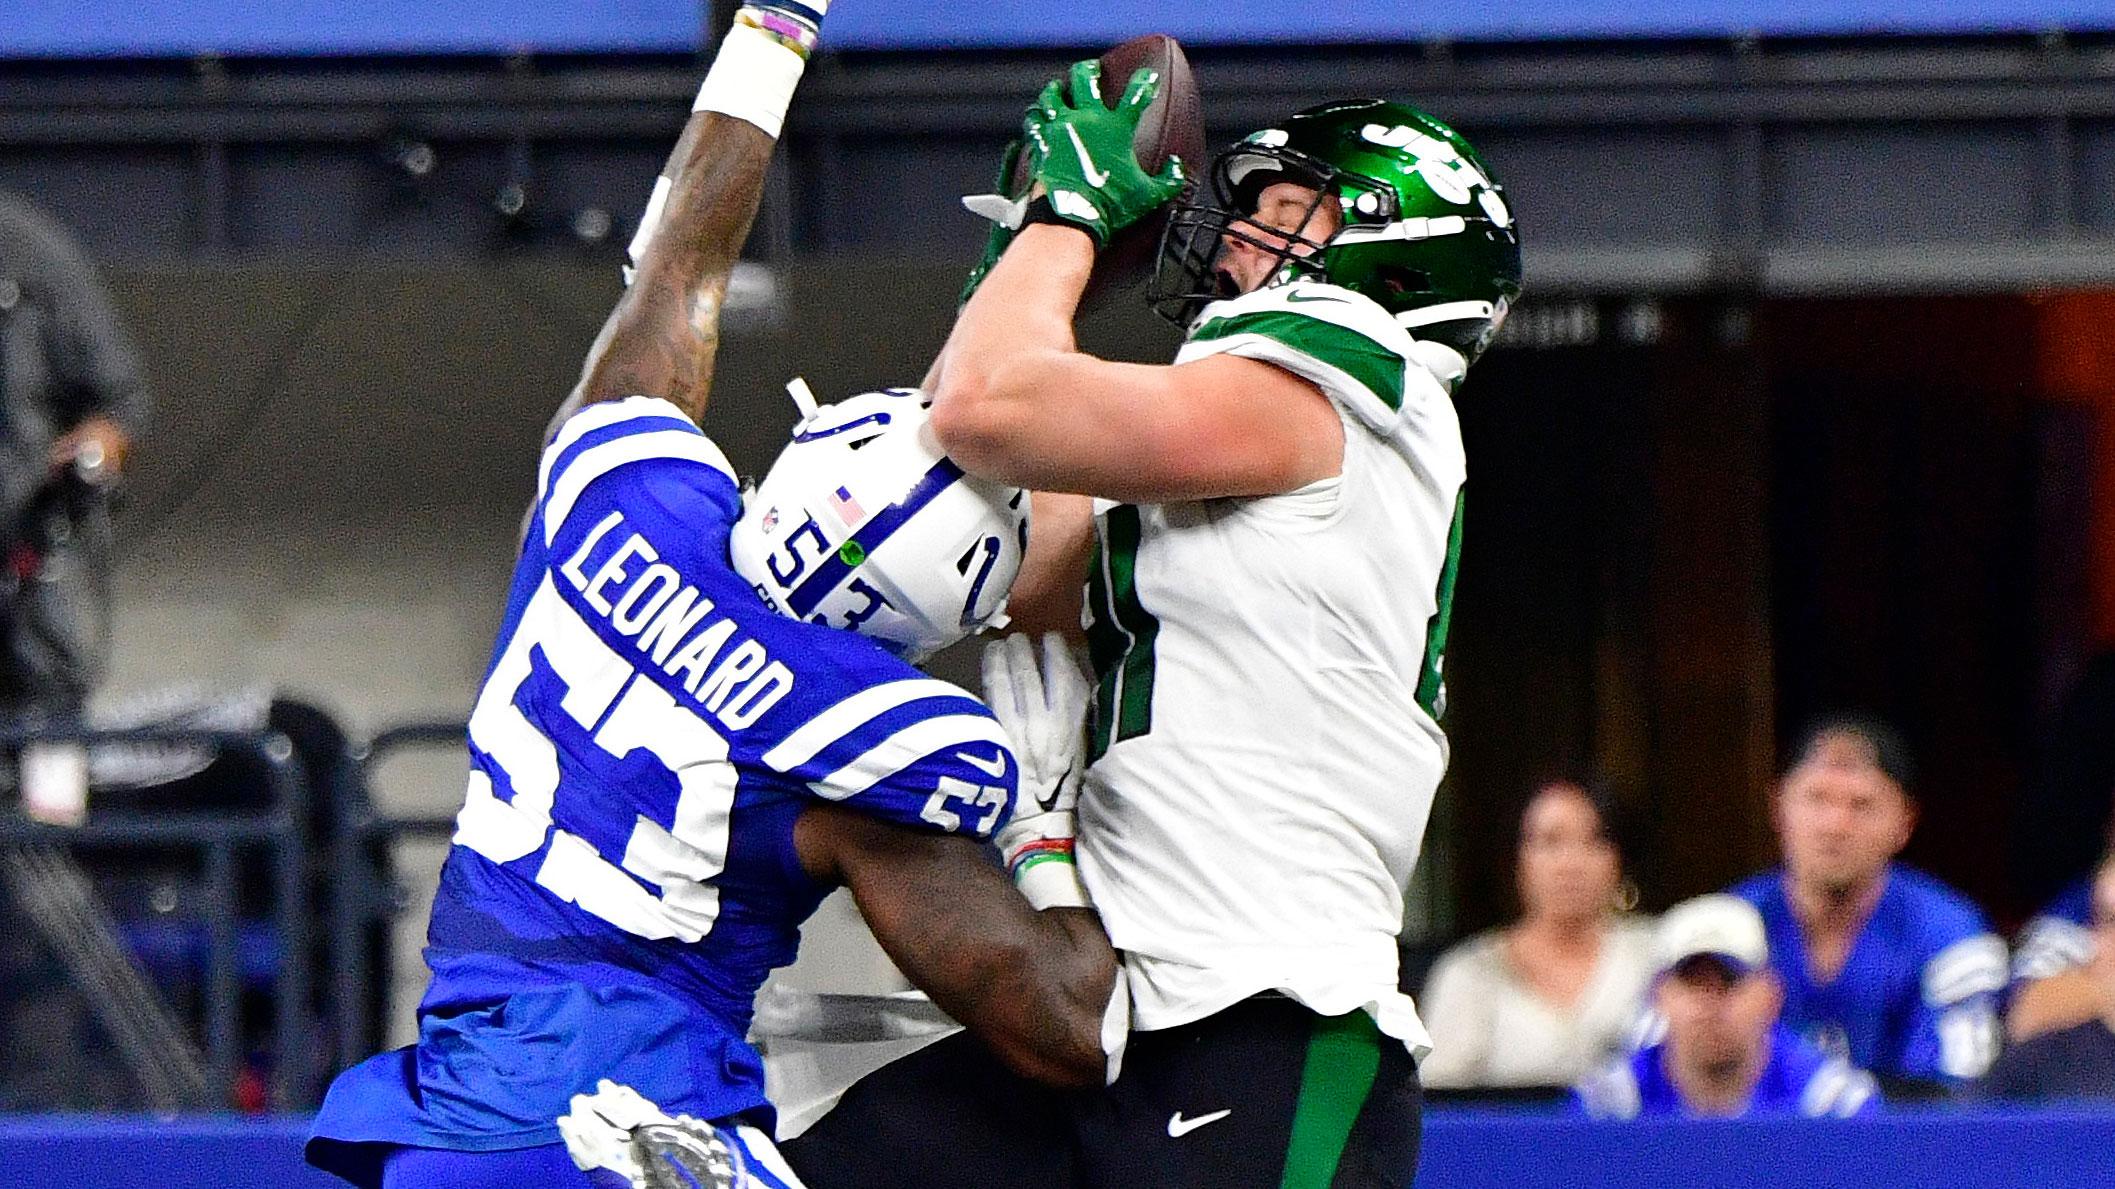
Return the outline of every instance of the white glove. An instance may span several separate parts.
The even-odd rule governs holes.
[[[987,647],[982,657],[985,699],[1014,743],[1020,776],[1015,815],[994,839],[1018,888],[1038,908],[1090,906],[1074,860],[1075,810],[1085,758],[1085,718],[1093,684],[1065,639],[1055,632],[1035,640],[1025,635],[1008,636]]]
[[[583,1171],[605,1170],[622,1175],[633,1189],[663,1189],[668,1186],[693,1185],[738,1187],[749,1184],[742,1155],[710,1125],[688,1116],[670,1116],[632,1088],[603,1079],[593,1094],[574,1095],[570,1112],[555,1120],[573,1163]]]

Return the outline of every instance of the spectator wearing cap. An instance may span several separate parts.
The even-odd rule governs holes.
[[[1989,1097],[2022,1101],[2047,1101],[2073,1099],[2115,1099],[2115,857],[2104,862],[2090,883],[2092,955],[2080,972],[2097,998],[2098,1012],[2083,1022],[2037,1035],[2011,1047],[1997,1061],[1978,1089]]]
[[[1611,798],[1588,782],[1560,777],[1539,784],[1522,813],[1515,874],[1522,915],[1514,924],[1474,936],[1441,954],[1419,1000],[1420,1012],[1435,1040],[1435,1049],[1419,1067],[1422,1084],[1435,1089],[1570,1085],[1607,1057],[1624,1049],[1637,1021],[1652,971],[1650,920],[1633,915],[1637,893],[1624,877],[1616,810]]]
[[[1727,894],[1711,894],[1678,904],[1661,919],[1654,945],[1660,971],[1651,995],[1664,1027],[1659,1039],[1587,1076],[1574,1089],[1574,1106],[1592,1118],[1612,1120],[1647,1118],[1851,1117],[1873,1111],[1880,1098],[1872,1076],[1806,1041],[1780,1022],[1784,987],[1772,968],[1763,919],[1748,902]]]
[[[1983,1075],[1996,1055],[1999,1041],[1998,1001],[2007,979],[2007,950],[1972,902],[1931,876],[1894,862],[1910,838],[1916,820],[1906,748],[1891,730],[1873,721],[1836,717],[1809,731],[1775,797],[1774,817],[1783,855],[1783,867],[1752,877],[1731,891],[1757,908],[1765,922],[1773,964],[1785,988],[1785,1023],[1826,1050],[1883,1076],[1951,1084]]]

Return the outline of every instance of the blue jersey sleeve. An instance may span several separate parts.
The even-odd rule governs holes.
[[[1999,998],[2008,977],[2007,949],[1973,905],[1933,881],[1932,886],[1919,886],[1919,935],[1916,946],[1921,990],[1900,1071],[1906,1075],[1959,1081],[1982,1076],[1996,1057],[2000,1039]]]
[[[643,523],[678,521],[678,526],[724,546],[726,531],[742,514],[740,488],[731,467],[718,447],[677,406],[658,398],[639,396],[589,405],[568,419],[547,447],[540,462],[535,525],[554,558],[567,555],[558,546],[561,537],[581,537],[582,500],[591,487],[624,487],[612,500],[590,501],[598,507],[613,503]]]
[[[816,713],[763,755],[763,762],[819,796],[905,826],[989,838],[1011,815],[1019,772],[1008,738],[982,702],[961,688],[934,678],[912,676],[866,688]]]

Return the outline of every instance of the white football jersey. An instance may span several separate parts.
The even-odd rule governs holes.
[[[1280,990],[1324,1015],[1364,1009],[1420,1057],[1430,1043],[1411,1003],[1396,988],[1404,895],[1446,759],[1440,667],[1459,542],[1465,459],[1449,390],[1416,361],[1412,336],[1370,299],[1336,286],[1295,281],[1208,306],[1192,329],[1177,363],[1226,352],[1275,364],[1318,385],[1339,409],[1346,435],[1342,474],[1287,494],[1145,506],[1097,504],[1100,546],[1088,593],[1089,639],[1098,680],[1077,850],[1084,880],[1131,972],[1137,1028],[1149,1031],[1194,1021],[1259,992]]]

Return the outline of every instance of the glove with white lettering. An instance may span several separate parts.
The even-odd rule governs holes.
[[[1172,156],[1158,174],[1148,173],[1137,159],[1132,142],[1142,115],[1159,92],[1159,72],[1144,67],[1134,73],[1120,102],[1112,109],[1103,100],[1099,62],[1091,59],[1073,64],[1067,80],[1052,80],[1029,110],[1023,132],[1034,155],[1035,176],[1045,192],[1026,212],[1027,221],[1058,222],[1084,229],[1101,248],[1115,235],[1180,195],[1184,185],[1184,166]]]
[[[1048,633],[1039,642],[1024,634],[1009,636],[987,647],[982,657],[985,699],[1014,743],[1020,774],[1016,813],[994,840],[1016,885],[1037,909],[1090,906],[1074,857],[1075,811],[1085,759],[1085,719],[1092,683],[1066,640],[1058,633]]]

